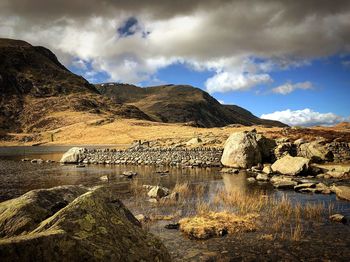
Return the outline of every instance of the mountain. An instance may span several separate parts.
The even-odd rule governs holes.
[[[232,124],[277,126],[282,127],[286,125],[281,122],[261,119],[255,116],[250,112],[236,105],[223,105],[203,90],[186,85],[166,85],[143,88],[127,84],[111,83],[95,85],[100,93],[111,98],[117,103],[121,103],[135,106],[144,112],[153,119],[160,122],[177,123],[192,122],[194,125],[204,127],[218,127]]]
[[[63,119],[51,116],[60,112],[88,112],[96,114],[106,113],[113,116],[117,115],[137,118],[148,119],[150,118],[137,108],[132,106],[116,104],[109,99],[100,95],[99,91],[91,84],[82,77],[72,73],[60,63],[55,55],[49,50],[40,46],[33,46],[26,42],[19,40],[6,39],[0,38],[0,128],[17,132],[26,131],[31,132],[37,128],[42,129],[61,127]]]

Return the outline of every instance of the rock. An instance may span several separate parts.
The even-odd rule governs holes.
[[[348,175],[347,173],[336,171],[328,171],[327,174],[330,178],[334,178],[338,179],[347,177]]]
[[[316,175],[316,178],[320,179],[324,178],[325,174],[320,174]]]
[[[108,181],[109,179],[107,175],[103,176],[102,175],[99,179],[102,181]]]
[[[44,161],[45,160],[39,159],[33,159],[29,162],[33,163],[42,164]]]
[[[314,183],[301,183],[303,184],[299,184],[295,186],[294,185],[294,190],[297,191],[302,190],[300,189],[311,188],[315,188],[316,186],[316,184]]]
[[[297,186],[297,182],[293,181],[288,181],[286,180],[284,181],[280,180],[282,181],[278,181],[274,183],[273,182],[273,186],[278,189],[293,189],[296,184]]]
[[[337,186],[333,185],[330,189],[335,193],[336,193],[336,194],[338,198],[350,201],[350,186]]]
[[[269,178],[267,174],[263,173],[258,173],[257,177],[256,175],[256,180],[261,181],[269,181]]]
[[[74,167],[78,168],[83,168],[87,167],[83,164],[79,164]]]
[[[284,175],[289,175],[293,176],[303,174],[307,172],[310,160],[302,157],[294,157],[287,155],[278,160],[274,163],[273,163],[271,167],[273,171]]]
[[[230,135],[230,136],[225,143],[224,150],[221,159],[221,163],[225,166],[237,168],[249,168],[262,162],[262,158],[259,146],[256,139],[256,133],[252,132],[237,132]]]
[[[162,242],[153,235],[142,230],[140,223],[118,199],[113,198],[113,192],[107,188],[99,187],[89,191],[82,187],[69,186],[43,190],[37,190],[31,191],[18,198],[0,203],[1,217],[0,215],[1,236],[0,247],[1,261],[142,261],[170,261],[170,256]]]
[[[172,193],[166,196],[161,199],[162,201],[166,200],[165,201],[169,200],[172,201],[178,201],[179,197],[179,193],[177,192],[172,192]]]
[[[344,215],[340,214],[336,214],[332,215],[328,218],[332,221],[335,222],[346,223],[347,221],[346,217]]]
[[[173,229],[178,230],[180,226],[180,224],[178,223],[172,223],[174,224],[169,224],[165,225],[165,228],[168,229]]]
[[[124,176],[128,178],[132,178],[137,175],[137,172],[131,171],[125,171],[123,172],[123,176]]]
[[[271,167],[271,165],[267,164],[269,165],[264,165],[262,172],[266,174],[268,174],[268,175],[273,173],[273,171]]]
[[[329,187],[322,183],[318,183],[316,184],[315,193],[329,194],[333,193],[332,192]]]
[[[307,142],[304,138],[301,138],[296,140],[295,139],[294,144],[298,147],[303,144]]]
[[[298,192],[303,193],[316,193],[316,189],[314,188],[302,188],[298,190]]]
[[[252,183],[256,181],[257,180],[253,177],[248,177],[247,180],[248,182]]]
[[[321,140],[317,140],[309,143],[305,143],[301,144],[298,148],[298,156],[304,157],[310,159],[311,159],[312,162],[316,162],[333,161],[333,153],[329,150],[325,144],[325,141]]]
[[[220,173],[226,173],[233,174],[237,174],[239,173],[239,169],[233,168],[222,168],[220,171]]]
[[[263,167],[264,166],[260,163],[257,165],[252,167],[251,170],[254,172],[258,172],[262,171]]]
[[[290,142],[286,142],[284,143],[278,144],[276,148],[275,146],[274,153],[274,155],[276,159],[279,159],[286,155],[296,156],[296,148],[294,144]]]
[[[85,148],[74,147],[70,149],[62,156],[62,157],[60,161],[62,163],[68,163],[66,164],[73,163],[77,163],[83,161],[83,157],[82,156],[85,150]]]
[[[276,146],[276,144],[275,140],[267,138],[261,134],[256,134],[256,140],[258,144],[260,152],[261,152],[262,161],[271,162],[274,156],[273,155],[273,151]]]
[[[151,198],[156,198],[158,199],[166,196],[169,195],[170,191],[170,190],[164,187],[156,186],[155,186],[146,194]]]
[[[203,142],[202,141],[199,137],[195,137],[186,142],[186,146],[190,146],[197,145]]]
[[[150,218],[149,217],[142,214],[139,214],[134,217],[141,223],[144,223],[150,221]]]

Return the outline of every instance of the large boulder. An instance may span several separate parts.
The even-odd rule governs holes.
[[[99,187],[89,191],[85,188],[75,187],[62,187],[48,190],[32,191],[18,198],[0,203],[0,222],[2,235],[0,239],[0,245],[1,261],[170,261],[170,257],[164,245],[153,235],[142,230],[140,223],[118,199],[114,198],[111,190],[106,187]],[[52,204],[57,202],[57,206]]]
[[[274,172],[279,173],[285,175],[289,175],[293,176],[303,174],[307,172],[309,167],[309,164],[310,160],[302,157],[293,157],[289,155],[287,155],[279,159],[274,163],[273,163],[271,167]]]
[[[221,159],[221,163],[225,166],[237,168],[249,168],[256,165],[262,161],[262,157],[261,155],[260,148],[257,141],[255,132],[237,132],[232,134],[231,134],[227,141],[225,142],[224,149]]]
[[[333,161],[333,154],[328,148],[325,141],[321,140],[317,140],[309,143],[304,143],[298,146],[298,156],[299,156],[311,159],[312,162],[316,162]]]
[[[350,186],[332,186],[331,189],[334,193],[335,192],[338,198],[350,201]]]
[[[86,150],[85,148],[74,147],[70,149],[62,156],[62,157],[60,161],[62,163],[77,163],[83,161],[83,155]]]

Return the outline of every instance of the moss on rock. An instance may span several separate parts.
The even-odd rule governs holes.
[[[2,261],[108,261],[170,261],[170,257],[164,245],[153,235],[142,230],[141,225],[119,200],[113,198],[109,188],[99,187],[89,191],[76,188],[78,196],[73,200],[53,214],[43,211],[40,216],[36,216],[29,207],[37,208],[36,202],[40,202],[47,192],[55,192],[55,189],[41,190],[41,197],[32,200],[30,192],[16,199],[10,200],[13,207],[12,212],[8,212],[9,200],[0,204],[0,210],[7,210],[6,215],[2,214],[1,226],[7,228],[8,224],[12,230],[7,230],[0,240],[0,252],[2,256]],[[74,190],[68,186],[66,190]],[[22,225],[18,228],[14,228],[18,224]],[[21,223],[23,216],[25,223]]]

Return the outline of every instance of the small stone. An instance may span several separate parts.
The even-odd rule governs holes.
[[[294,186],[294,190],[297,191],[302,190],[300,189],[311,188],[315,188],[316,186],[316,184],[314,183],[304,183]]]
[[[340,214],[336,214],[332,215],[328,218],[332,221],[335,222],[346,223],[347,221],[346,217],[344,215]]]
[[[252,183],[256,181],[257,180],[253,177],[248,177],[247,180],[248,182]]]
[[[151,220],[150,219],[149,217],[142,214],[139,214],[134,217],[141,223],[144,223]]]
[[[174,224],[169,224],[165,225],[165,228],[168,229],[173,229],[178,230],[180,226],[180,224],[178,223],[172,223]]]
[[[256,175],[256,180],[261,181],[269,181],[269,178],[267,174],[262,173],[258,173],[257,177]]]

